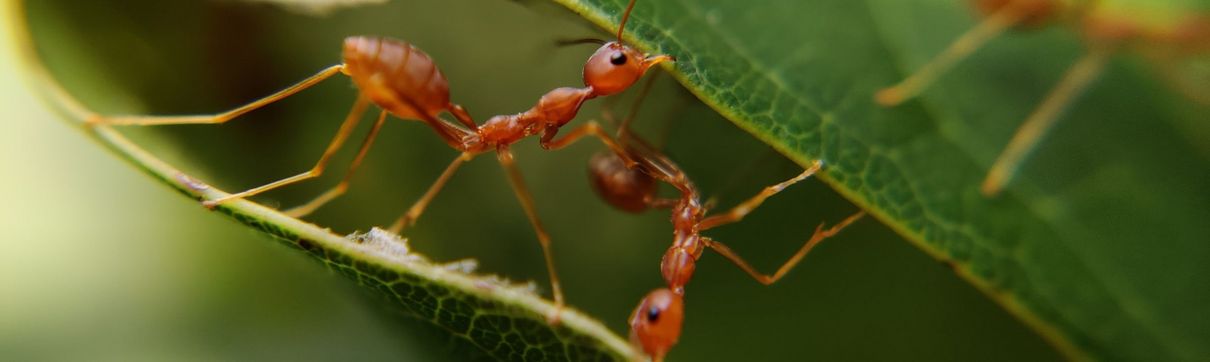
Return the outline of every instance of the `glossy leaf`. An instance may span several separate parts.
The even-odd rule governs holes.
[[[1210,255],[1204,242],[1210,198],[1202,186],[1208,178],[1204,123],[1196,108],[1154,76],[1151,64],[1127,55],[1115,59],[1110,71],[1073,109],[1002,197],[988,200],[976,192],[979,179],[1014,129],[1080,51],[1079,39],[1062,28],[1012,36],[994,44],[950,73],[919,102],[884,110],[871,102],[872,92],[903,77],[973,23],[968,13],[949,1],[785,1],[747,2],[703,0],[699,1],[640,1],[629,29],[630,38],[650,50],[675,54],[682,60],[674,66],[678,78],[715,109],[803,165],[818,157],[830,162],[825,180],[929,253],[954,265],[959,273],[1023,319],[1071,356],[1144,359],[1205,357],[1206,290],[1195,280],[1206,272]],[[458,314],[422,307],[436,300],[452,300],[450,306],[477,305],[521,321],[506,330],[544,335],[533,343],[555,346],[540,322],[541,307],[515,311],[507,305],[471,303],[483,297],[466,290],[446,294],[453,283],[403,277],[415,272],[367,251],[362,245],[249,204],[237,204],[232,216],[312,253],[329,266],[368,286],[383,286],[370,276],[387,272],[385,279],[407,279],[425,295],[446,295],[450,298],[401,298],[399,292],[376,288],[411,315],[430,316],[444,329],[461,330]],[[111,130],[97,128],[95,136],[194,198],[200,191]],[[624,1],[558,0],[607,29],[616,25]],[[514,357],[524,344],[488,344],[496,357]],[[497,332],[471,336],[472,341],[496,341]],[[619,346],[619,338],[604,336],[600,345]]]
[[[675,55],[681,60],[670,67],[679,80],[712,108],[802,165],[821,158],[829,164],[824,179],[926,252],[953,265],[956,272],[1026,322],[1071,357],[1144,360],[1203,359],[1210,355],[1210,291],[1200,277],[1210,271],[1210,187],[1210,160],[1206,157],[1205,108],[1186,99],[1161,77],[1163,65],[1129,53],[1116,55],[1105,74],[1075,104],[1029,159],[1016,179],[1000,197],[986,198],[977,189],[985,173],[1016,128],[1082,51],[1081,38],[1062,26],[1009,34],[960,64],[920,99],[895,108],[881,108],[871,99],[876,90],[899,81],[975,23],[961,2],[934,0],[887,0],[759,1],[699,0],[639,2],[627,31],[629,38],[650,51]],[[613,29],[624,0],[557,0],[601,26]]]

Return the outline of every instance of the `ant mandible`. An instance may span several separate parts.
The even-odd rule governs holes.
[[[640,213],[653,208],[670,209],[673,229],[673,242],[662,257],[660,269],[667,286],[652,291],[645,296],[630,316],[630,341],[658,362],[678,342],[684,315],[684,287],[691,279],[696,269],[696,262],[707,248],[714,250],[762,284],[769,285],[781,279],[803,259],[809,251],[825,239],[832,236],[865,215],[864,211],[860,211],[827,229],[821,223],[795,254],[784,263],[771,275],[760,272],[723,243],[701,235],[703,231],[739,221],[769,198],[788,187],[813,175],[823,167],[823,161],[818,161],[795,177],[765,188],[756,195],[721,214],[707,215],[710,207],[703,204],[696,187],[679,166],[638,136],[628,132],[627,125],[634,114],[634,110],[622,121],[616,137],[624,148],[625,153],[611,152],[599,153],[592,158],[589,165],[590,182],[595,192],[610,205],[627,212]],[[657,180],[669,184],[679,192],[679,198],[670,199],[657,197]],[[646,95],[646,86],[638,99]]]
[[[209,209],[230,200],[245,198],[286,185],[320,176],[330,159],[344,143],[371,102],[382,110],[340,183],[309,202],[285,212],[300,218],[344,193],[351,177],[363,159],[389,114],[402,119],[422,121],[430,127],[452,148],[461,152],[422,196],[389,228],[396,233],[413,223],[461,164],[482,153],[494,150],[535,232],[544,254],[556,307],[550,320],[555,321],[564,301],[553,262],[549,237],[538,217],[529,191],[516,167],[510,145],[526,137],[540,134],[540,146],[548,151],[563,148],[586,136],[594,136],[622,155],[626,155],[618,144],[593,121],[579,126],[560,138],[555,138],[561,127],[573,120],[586,100],[622,92],[628,88],[653,66],[674,59],[670,55],[647,55],[622,43],[623,28],[636,2],[631,0],[625,10],[617,34],[617,40],[605,43],[587,60],[583,72],[584,88],[563,87],[555,89],[542,96],[534,107],[522,113],[492,117],[482,125],[478,125],[463,107],[451,102],[447,80],[430,57],[420,49],[406,42],[380,37],[355,36],[344,39],[342,55],[344,63],[329,67],[295,85],[235,109],[214,115],[182,116],[105,116],[90,114],[86,123],[97,125],[133,125],[214,124],[227,122],[253,110],[295,94],[337,74],[349,75],[360,92],[350,112],[316,164],[305,172],[241,192],[202,202]],[[458,121],[457,125],[440,117],[440,113],[449,113]]]
[[[1115,9],[1097,0],[971,0],[972,4],[984,18],[978,25],[959,37],[937,56],[898,84],[878,91],[875,95],[876,102],[885,106],[894,106],[918,95],[942,73],[991,39],[1014,27],[1036,27],[1055,22],[1071,23],[1087,43],[1088,52],[1072,66],[1061,80],[1023,123],[993,164],[981,186],[981,191],[988,196],[997,195],[1014,176],[1026,157],[1060,116],[1066,106],[1102,72],[1110,55],[1125,50],[1142,52],[1161,64],[1210,51],[1210,15],[1203,10],[1184,12],[1156,11],[1161,21],[1154,21],[1152,14],[1144,9]],[[1195,101],[1210,104],[1210,96],[1199,94],[1191,87],[1186,86],[1179,90]]]

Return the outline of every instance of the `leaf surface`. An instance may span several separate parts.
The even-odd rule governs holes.
[[[1016,128],[1084,49],[1077,35],[1061,27],[1010,33],[958,65],[920,98],[897,108],[882,108],[871,100],[875,91],[907,76],[976,21],[959,3],[938,0],[680,1],[640,1],[627,27],[628,38],[650,52],[672,54],[681,60],[669,67],[683,84],[722,115],[804,166],[817,158],[827,161],[825,180],[932,256],[953,264],[957,273],[1029,324],[1069,356],[1105,359],[1203,359],[1210,355],[1210,291],[1199,276],[1210,272],[1210,188],[1210,160],[1206,158],[1205,109],[1182,96],[1158,75],[1163,66],[1129,53],[1116,55],[1105,74],[1078,100],[1032,155],[1003,195],[987,199],[977,189],[986,171]],[[624,0],[556,0],[599,25],[615,30]]]

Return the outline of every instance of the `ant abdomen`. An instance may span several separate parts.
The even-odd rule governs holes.
[[[649,207],[649,202],[657,190],[657,184],[652,177],[636,169],[627,168],[625,162],[613,152],[601,152],[593,156],[589,163],[589,178],[594,191],[604,200],[612,206],[623,211],[634,213],[641,213]]]
[[[450,97],[447,80],[430,57],[426,53],[409,43],[387,38],[355,36],[345,38],[343,50],[345,71],[370,100],[398,117],[408,119],[433,119],[438,114],[450,108]]]

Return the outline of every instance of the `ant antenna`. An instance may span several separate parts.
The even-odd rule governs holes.
[[[561,39],[556,41],[555,44],[560,47],[577,45],[588,44],[604,45],[606,41],[602,39],[596,38],[578,38],[576,39]]]
[[[622,37],[626,23],[627,23],[629,16],[637,0],[631,0],[628,5],[625,11],[617,33],[617,40],[619,44],[622,43]]]

